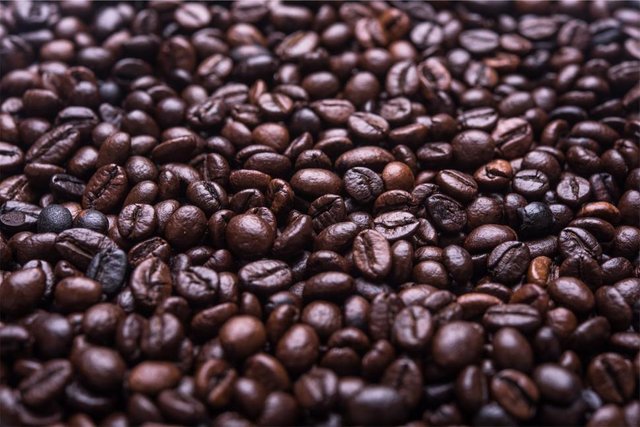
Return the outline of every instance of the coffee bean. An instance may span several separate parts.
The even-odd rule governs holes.
[[[264,256],[270,251],[274,238],[274,233],[272,228],[262,219],[258,215],[244,214],[232,217],[226,228],[226,239],[232,252],[240,257],[251,258],[258,258]]]
[[[465,168],[471,168],[476,167],[488,162],[493,158],[495,143],[491,136],[481,131],[473,130],[469,130],[458,134],[451,142],[452,150],[455,161]]]
[[[124,282],[127,269],[127,255],[121,250],[113,248],[108,248],[100,251],[93,257],[87,269],[86,276],[100,283],[102,287],[102,291],[108,295],[113,295],[120,291],[121,287]]]
[[[434,359],[439,365],[445,368],[459,369],[478,360],[481,355],[484,340],[482,326],[468,322],[458,321],[445,324],[436,333],[432,342]]]
[[[80,212],[75,218],[72,225],[76,228],[86,228],[103,234],[107,233],[109,226],[107,218],[104,214],[99,211],[92,209],[88,209]]]
[[[436,227],[442,231],[450,233],[460,231],[464,226],[467,219],[465,211],[457,201],[445,195],[436,194],[429,197],[426,204],[427,210]]]
[[[264,344],[266,340],[266,334],[263,324],[256,318],[249,316],[235,316],[228,320],[222,327],[220,331],[220,337],[221,343],[225,351],[234,357],[242,359],[247,357],[259,350]]]
[[[123,200],[127,189],[128,181],[125,172],[123,168],[114,164],[110,164],[102,167],[92,176],[88,183],[82,198],[82,202],[83,208],[88,209],[90,208],[106,212],[114,210],[117,205]]]
[[[636,384],[636,379],[632,372],[631,363],[618,354],[612,353],[602,353],[592,360],[588,367],[587,376],[592,386],[601,398],[607,402],[622,403],[631,397]]]
[[[69,312],[83,310],[100,301],[102,290],[100,283],[91,279],[84,277],[67,277],[62,280],[56,285],[54,293],[54,303],[64,311]]]
[[[301,406],[313,413],[321,414],[323,411],[330,410],[336,403],[338,399],[338,378],[335,373],[327,369],[319,368],[314,368],[299,379],[294,386],[294,393]]]
[[[512,369],[524,372],[529,372],[533,365],[533,353],[530,345],[522,334],[517,330],[513,328],[501,328],[493,335],[493,359],[498,367],[504,369]]]
[[[513,241],[502,243],[495,247],[487,260],[487,268],[494,278],[500,282],[511,283],[518,281],[525,272],[530,260],[530,255],[528,247],[521,242]]]
[[[354,262],[359,270],[367,277],[373,280],[379,280],[387,276],[391,269],[392,263],[391,252],[389,244],[383,235],[373,230],[367,230],[362,232],[354,239],[353,246],[353,250]]]
[[[39,268],[28,268],[8,274],[0,284],[1,305],[2,311],[10,315],[17,315],[24,314],[35,308],[45,292],[45,283],[46,279],[44,271]]]
[[[429,311],[419,306],[411,306],[405,308],[397,314],[393,324],[392,335],[393,340],[402,348],[409,351],[420,351],[424,350],[429,342],[433,333],[433,325]]]
[[[404,422],[407,416],[402,397],[399,393],[392,388],[385,386],[376,386],[372,385],[364,388],[349,400],[348,405],[348,410],[349,418],[353,423],[363,425],[395,425]]]
[[[148,310],[154,309],[161,301],[170,295],[172,286],[172,282],[168,266],[158,258],[152,257],[140,263],[133,271],[129,283],[130,289],[137,304]]]
[[[64,388],[71,380],[73,370],[70,362],[62,359],[55,359],[46,363],[40,368],[22,380],[18,386],[23,401],[28,405],[35,407],[39,407],[50,403],[63,394]]]
[[[265,259],[250,263],[244,266],[238,273],[241,285],[247,290],[251,292],[255,292],[261,295],[270,295],[286,288],[291,285],[293,278],[292,272],[288,265],[282,261]]]
[[[61,232],[55,239],[55,250],[62,258],[67,260],[75,265],[79,268],[85,270],[89,265],[94,256],[103,249],[117,249],[114,242],[106,236],[86,228],[74,228]]]
[[[80,143],[80,132],[71,124],[63,124],[44,134],[30,147],[25,156],[26,161],[30,163],[42,163],[59,165],[69,158],[75,149],[77,149]]]
[[[42,209],[38,217],[37,227],[39,233],[45,233],[50,232],[59,233],[69,228],[71,228],[73,219],[71,213],[64,206],[58,205],[50,205]]]
[[[394,241],[412,236],[416,231],[419,225],[419,223],[415,217],[415,216],[407,212],[397,211],[391,211],[393,212],[384,213],[374,218],[374,229],[388,240],[390,241]]]
[[[580,388],[579,380],[576,375],[568,370],[558,365],[549,363],[538,366],[533,374],[533,378],[540,392],[542,398],[558,404],[567,405],[574,401],[578,397]]]
[[[505,305],[496,305],[489,308],[485,313],[483,317],[483,324],[489,329],[497,329],[503,327],[512,327],[524,333],[529,333],[536,330],[541,325],[541,318],[539,312],[534,308],[530,306],[522,304],[507,304]]]
[[[514,175],[512,183],[513,190],[517,193],[520,194],[529,200],[540,199],[549,188],[549,184],[547,176],[542,172],[535,170],[521,170]]]
[[[559,251],[565,258],[573,255],[584,254],[595,259],[599,259],[602,253],[601,246],[591,233],[581,228],[573,227],[567,227],[560,232],[559,239]]]
[[[317,335],[311,327],[304,325],[298,324],[291,327],[282,337],[278,342],[275,351],[276,356],[291,373],[303,372],[309,369],[317,359],[319,350],[319,341]]]
[[[519,419],[530,419],[535,413],[534,409],[539,397],[539,392],[534,382],[526,375],[514,370],[507,369],[497,373],[492,380],[490,386],[492,394],[499,404],[511,415]]]
[[[346,192],[357,201],[363,203],[367,203],[373,201],[376,197],[382,193],[384,186],[382,179],[374,172],[370,169],[362,167],[355,167],[348,170],[343,177]]]
[[[162,391],[174,387],[180,381],[180,371],[176,366],[168,362],[152,361],[146,361],[137,365],[131,370],[128,382],[130,387],[134,392],[152,395],[157,394]]]
[[[206,225],[206,217],[202,210],[195,206],[185,205],[174,211],[167,221],[165,228],[165,236],[168,242],[179,248],[186,248],[193,245],[202,238]]]
[[[119,388],[124,377],[125,369],[125,364],[118,353],[113,350],[101,347],[89,347],[81,351],[80,355],[76,358],[76,368],[82,380],[89,387],[98,391],[111,391]]]

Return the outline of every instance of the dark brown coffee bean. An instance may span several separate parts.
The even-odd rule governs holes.
[[[262,295],[270,295],[286,288],[291,285],[293,278],[291,270],[287,264],[281,261],[265,259],[253,262],[244,266],[238,273],[241,285],[247,290]]]
[[[74,150],[77,149],[80,142],[80,132],[71,124],[66,124],[57,127],[41,136],[28,150],[25,157],[28,163],[36,163],[61,164],[70,157]]]
[[[349,418],[354,424],[369,425],[395,425],[403,422],[406,418],[406,411],[402,397],[395,389],[385,386],[367,386],[349,400],[348,407]]]
[[[382,178],[370,169],[362,167],[355,167],[348,170],[343,177],[346,192],[357,201],[361,203],[369,203],[382,193],[384,186]]]
[[[91,178],[87,184],[82,200],[83,208],[87,209],[91,208],[104,212],[108,212],[114,210],[123,200],[127,190],[128,182],[125,172],[123,168],[114,164],[109,164],[99,169]]]
[[[419,306],[411,306],[405,308],[396,315],[392,330],[392,337],[393,341],[402,348],[409,351],[421,351],[425,349],[429,342],[433,333],[433,326],[431,316],[429,311]]]
[[[603,400],[614,403],[622,403],[631,397],[636,384],[636,379],[632,372],[631,363],[618,354],[612,353],[603,353],[594,358],[589,365],[587,373],[590,384]]]
[[[69,361],[61,359],[55,359],[50,361],[21,381],[18,387],[23,401],[28,405],[34,407],[40,407],[50,403],[63,394],[65,386],[71,381],[73,369]]]
[[[524,333],[529,333],[535,331],[540,325],[542,320],[538,311],[534,308],[530,306],[522,304],[507,304],[505,305],[496,305],[489,308],[485,313],[483,317],[483,324],[489,329],[497,329],[503,327],[512,327]]]
[[[108,237],[89,229],[83,228],[73,228],[62,232],[55,238],[55,249],[62,258],[67,260],[75,265],[79,268],[85,270],[89,265],[94,256],[104,249],[117,249],[115,243]]]
[[[559,239],[559,249],[561,254],[565,257],[574,256],[580,254],[584,254],[597,260],[599,259],[602,253],[601,246],[591,233],[581,228],[573,227],[567,227],[560,232]]]
[[[372,230],[367,230],[362,232],[354,239],[353,246],[353,252],[354,262],[357,268],[368,278],[374,280],[380,280],[387,276],[391,269],[392,263],[391,252],[389,244],[383,235],[376,231]]]
[[[446,368],[459,369],[467,365],[478,361],[481,355],[484,340],[482,327],[474,323],[458,321],[445,324],[436,332],[432,343],[434,359],[439,365]]]
[[[130,389],[136,392],[151,395],[155,395],[164,390],[174,387],[180,381],[180,371],[176,366],[168,362],[152,361],[146,361],[137,365],[131,370],[128,381]]]
[[[152,257],[140,263],[133,271],[130,280],[129,285],[136,303],[146,310],[153,310],[160,302],[171,294],[172,284],[171,276],[168,266],[158,258]]]
[[[46,279],[44,271],[39,268],[28,268],[8,274],[0,284],[1,306],[2,311],[12,316],[25,314],[36,307],[39,301],[45,293]]]
[[[514,370],[506,370],[498,372],[493,378],[490,386],[492,394],[499,404],[511,415],[519,419],[530,419],[535,413],[534,409],[539,397],[539,392],[534,382],[526,375]]]
[[[521,279],[527,268],[530,260],[529,248],[523,243],[515,241],[502,243],[493,249],[487,260],[487,267],[489,271],[498,282],[511,283],[516,282]]]

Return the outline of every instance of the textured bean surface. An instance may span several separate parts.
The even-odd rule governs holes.
[[[269,426],[409,425],[414,426],[639,426],[640,418],[640,12],[638,0],[577,2],[572,0],[429,2],[391,0],[364,2],[238,0],[226,2],[166,1],[9,0],[0,2],[0,426],[136,426],[140,425]]]

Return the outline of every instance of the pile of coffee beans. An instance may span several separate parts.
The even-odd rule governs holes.
[[[0,426],[133,426],[145,423],[205,426],[295,425],[528,426],[541,425],[640,426],[640,9],[637,1],[289,2],[253,0],[209,3],[168,0],[114,2],[16,0],[0,5]]]

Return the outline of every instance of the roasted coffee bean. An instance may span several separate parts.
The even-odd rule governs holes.
[[[595,357],[591,362],[588,367],[587,375],[590,383],[594,389],[605,402],[620,403],[624,402],[631,397],[637,381],[632,372],[631,362],[616,353],[604,353]]]
[[[502,243],[493,249],[487,260],[487,267],[489,271],[496,280],[500,282],[509,283],[517,282],[524,274],[528,266],[530,259],[530,253],[528,247],[521,242],[513,241]]]
[[[548,177],[542,172],[535,170],[528,169],[526,170],[522,170],[516,173],[513,178],[512,185],[513,189],[516,193],[520,194],[529,200],[533,200],[540,199],[549,188]]]
[[[123,200],[127,190],[128,182],[125,172],[123,168],[114,164],[110,164],[102,167],[92,176],[88,183],[82,198],[82,202],[83,208],[88,209],[90,208],[105,212],[113,211]]]
[[[372,142],[379,141],[387,136],[389,129],[389,124],[382,117],[369,113],[354,113],[348,119],[347,124],[349,129],[357,139],[361,139],[368,142]]]
[[[343,177],[346,192],[357,201],[363,203],[368,203],[372,201],[383,192],[384,186],[382,179],[375,172],[370,169],[362,167],[356,167],[348,170]]]
[[[69,210],[63,206],[59,205],[49,205],[41,210],[37,222],[37,229],[39,233],[45,233],[50,232],[59,233],[67,229],[71,228],[73,219]]]
[[[118,216],[117,225],[120,235],[125,239],[133,241],[139,241],[151,236],[155,232],[157,225],[157,219],[155,211],[151,205],[138,203],[125,206]]]
[[[392,263],[391,250],[388,242],[384,236],[378,232],[373,230],[367,230],[362,232],[354,239],[353,246],[353,252],[354,262],[357,267],[363,274],[366,277],[373,280],[380,280],[387,276],[391,269]]]
[[[144,309],[151,310],[155,308],[160,302],[171,294],[172,286],[172,282],[169,267],[158,258],[152,257],[140,263],[132,272],[129,284],[134,300]]]
[[[108,248],[100,251],[94,256],[89,265],[86,272],[87,276],[95,280],[101,284],[103,292],[109,295],[113,295],[119,292],[125,280],[125,276],[127,271],[127,256],[122,250],[113,248]]]
[[[238,272],[239,279],[242,287],[250,292],[254,292],[260,295],[270,295],[286,288],[292,284],[293,278],[292,272],[288,265],[282,261],[265,259],[253,262],[246,265]]]
[[[385,237],[388,241],[395,241],[401,239],[410,237],[415,233],[419,226],[419,223],[415,216],[408,212],[396,211],[391,211],[393,212],[384,213],[374,218],[374,229]]]
[[[536,330],[540,325],[542,320],[538,311],[534,308],[528,305],[520,304],[508,304],[504,305],[496,305],[488,308],[483,317],[483,324],[489,329],[497,329],[503,327],[512,327],[524,333],[530,333]]]
[[[546,204],[539,202],[532,202],[525,206],[517,209],[517,213],[520,225],[519,226],[519,230],[524,236],[529,237],[541,236],[548,232],[553,222],[553,214]]]
[[[61,309],[66,312],[70,312],[84,310],[100,301],[102,293],[102,288],[99,282],[85,277],[75,276],[71,276],[63,279],[57,283],[54,293],[54,302]]]
[[[16,315],[25,314],[36,307],[39,301],[45,293],[46,279],[44,271],[39,268],[27,268],[27,269],[16,271],[6,276],[0,284],[0,293],[2,297],[1,307],[3,312],[12,315]]]
[[[192,246],[201,239],[206,228],[206,217],[203,211],[196,206],[184,205],[174,211],[168,219],[165,226],[164,233],[167,241],[171,244],[182,249]]]
[[[567,227],[560,232],[559,237],[559,251],[564,257],[568,257],[583,254],[596,260],[600,259],[602,252],[601,246],[592,234],[582,228],[572,227]]]
[[[116,351],[102,347],[89,347],[81,351],[75,360],[75,366],[82,381],[93,390],[107,392],[119,388],[124,377],[125,369],[125,363]]]
[[[452,141],[451,144],[455,161],[459,163],[464,168],[472,168],[477,167],[493,159],[495,143],[489,134],[476,130],[469,130],[458,134]]]
[[[398,313],[394,321],[392,332],[392,337],[393,341],[402,348],[409,351],[421,351],[427,347],[433,333],[433,326],[431,316],[429,311],[419,306],[411,306],[404,309]]]
[[[444,232],[451,233],[459,231],[463,228],[467,220],[467,217],[465,211],[459,203],[453,199],[444,195],[436,194],[429,197],[426,204],[427,210],[436,227]]]
[[[103,234],[107,233],[109,226],[108,220],[106,216],[101,212],[93,209],[88,209],[80,212],[75,218],[73,222],[73,226],[77,228],[86,228]]]
[[[161,362],[147,361],[139,364],[131,369],[128,384],[132,391],[145,394],[154,395],[164,390],[174,387],[180,381],[180,371],[176,366],[168,362]]]
[[[75,149],[77,149],[80,143],[80,131],[71,124],[63,124],[44,134],[30,147],[25,156],[26,161],[30,163],[42,163],[59,165],[69,158]]]
[[[258,258],[266,255],[270,250],[274,240],[274,232],[268,223],[258,216],[250,214],[242,214],[233,217],[228,223],[226,229],[226,240],[231,251],[236,255],[245,258]]]
[[[481,355],[484,340],[482,327],[474,323],[459,321],[444,324],[436,333],[432,342],[434,360],[441,366],[445,368],[460,369],[479,360]]]
[[[65,386],[71,381],[73,370],[71,363],[69,361],[61,359],[55,359],[46,363],[40,368],[22,380],[18,386],[23,401],[28,405],[32,407],[41,407],[44,405],[49,404],[64,393]]]
[[[517,371],[508,369],[498,372],[493,378],[490,386],[492,394],[498,403],[511,415],[519,419],[530,419],[535,413],[534,409],[539,397],[539,392],[534,382],[526,375]]]
[[[395,389],[385,386],[377,386],[371,385],[364,388],[349,400],[348,407],[348,412],[350,421],[356,424],[365,425],[395,425],[404,422],[407,416],[406,411],[402,397]]]
[[[62,232],[55,238],[55,249],[59,255],[79,268],[85,270],[89,265],[95,255],[104,249],[117,249],[116,245],[110,238],[92,230],[84,228],[73,228]]]
[[[556,404],[567,405],[572,403],[579,396],[580,388],[580,382],[576,374],[558,365],[549,363],[543,364],[536,368],[533,374],[533,378],[540,392],[542,398]]]

